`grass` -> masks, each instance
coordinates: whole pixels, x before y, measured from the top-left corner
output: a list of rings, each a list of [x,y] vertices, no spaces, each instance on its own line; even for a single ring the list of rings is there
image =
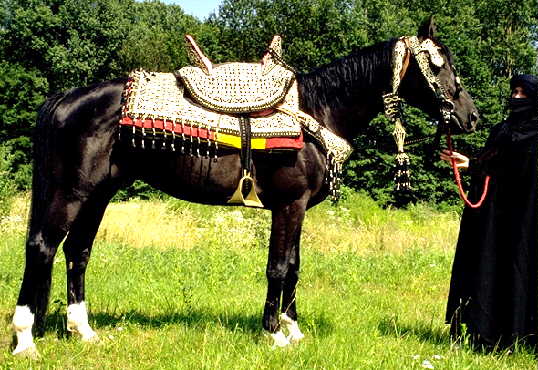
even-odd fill
[[[11,334],[9,326],[22,276],[27,199],[18,197],[10,215],[0,226],[0,368],[43,368],[200,369],[210,368],[239,369],[422,369],[429,364],[438,369],[536,369],[536,357],[523,347],[512,353],[485,354],[451,344],[443,317],[458,222],[457,213],[439,213],[422,204],[405,211],[381,209],[365,196],[352,194],[336,208],[325,203],[308,212],[302,240],[302,271],[298,291],[299,324],[307,336],[304,342],[290,348],[272,350],[261,328],[261,314],[266,291],[265,269],[270,219],[269,212],[240,208],[207,207],[178,201],[144,201],[114,204],[110,206],[95,244],[87,276],[87,296],[90,312],[90,322],[101,338],[100,344],[86,344],[67,336],[65,329],[65,261],[62,253],[57,254],[46,335],[36,343],[42,356],[37,362],[10,356]]]

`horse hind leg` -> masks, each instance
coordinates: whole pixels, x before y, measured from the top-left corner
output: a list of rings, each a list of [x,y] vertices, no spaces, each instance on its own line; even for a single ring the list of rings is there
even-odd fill
[[[294,242],[302,224],[304,218],[306,202],[301,199],[293,202],[290,204],[278,206],[273,208],[272,227],[268,261],[266,273],[268,281],[267,297],[264,309],[263,320],[263,328],[268,331],[273,340],[274,346],[281,347],[287,346],[291,343],[282,331],[279,312],[280,308],[281,298],[283,294],[284,284],[289,272]],[[289,293],[284,299],[290,299]],[[290,304],[287,300],[286,305]]]
[[[44,318],[47,310],[50,291],[53,262],[59,245],[67,233],[70,225],[80,208],[80,201],[67,201],[65,195],[58,190],[49,199],[39,199],[37,194],[33,195],[29,232],[26,243],[25,264],[23,279],[12,323],[16,336],[16,346],[12,354],[27,354],[32,357],[36,353],[32,330],[35,326],[35,333],[39,336],[44,335]]]
[[[93,243],[106,208],[113,194],[108,192],[95,191],[95,198],[87,201],[83,206],[73,224],[65,242],[63,248],[66,259],[67,283],[67,329],[70,333],[77,334],[83,341],[92,342],[98,341],[98,336],[90,326],[88,320],[88,316],[85,298],[85,273],[89,260]]]
[[[287,338],[290,343],[296,343],[303,339],[304,335],[299,328],[297,321],[296,300],[296,286],[299,278],[300,258],[300,243],[301,229],[300,226],[296,232],[293,248],[291,252],[288,271],[284,282],[282,298],[282,312],[280,318],[281,325],[284,331],[288,333]]]

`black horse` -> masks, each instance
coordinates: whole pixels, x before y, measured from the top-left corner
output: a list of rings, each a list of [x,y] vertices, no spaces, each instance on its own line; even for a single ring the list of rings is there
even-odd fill
[[[224,205],[235,189],[240,177],[241,164],[238,152],[223,152],[216,160],[172,153],[134,151],[122,145],[118,138],[122,92],[128,79],[122,78],[86,87],[78,88],[50,97],[40,109],[35,138],[33,189],[29,230],[26,246],[26,267],[13,321],[18,343],[14,353],[35,352],[32,329],[37,327],[37,335],[43,334],[43,324],[48,304],[53,260],[62,239],[67,268],[67,325],[69,331],[80,334],[83,340],[92,341],[98,337],[88,324],[85,302],[84,278],[93,242],[107,205],[118,189],[140,179],[177,198],[213,205]],[[297,322],[295,293],[300,261],[299,243],[305,211],[327,198],[329,188],[325,181],[327,157],[316,142],[306,135],[304,148],[290,155],[274,158],[269,155],[254,156],[253,163],[257,191],[266,208],[272,211],[272,224],[266,273],[269,282],[263,315],[263,328],[273,336],[276,345],[284,345],[302,338]],[[357,51],[309,73],[296,75],[302,109],[334,133],[350,141],[358,134],[359,129],[383,110],[382,94],[391,90],[393,48],[399,39],[393,39]],[[450,119],[453,131],[471,132],[479,118],[471,98],[459,84],[448,49],[433,38],[431,24],[424,24],[418,36],[419,41],[432,41],[444,63],[429,66],[454,105]],[[440,117],[440,102],[418,65],[417,58],[410,53],[409,63],[397,93],[408,102],[436,118]],[[287,337],[281,332],[281,324],[289,333]]]

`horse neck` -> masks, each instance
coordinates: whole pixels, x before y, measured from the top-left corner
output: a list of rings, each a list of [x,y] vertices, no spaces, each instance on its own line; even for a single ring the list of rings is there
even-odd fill
[[[390,90],[392,70],[391,65],[392,50],[395,40],[391,40],[371,46],[366,47],[306,74],[299,74],[297,77],[301,109],[315,118],[322,124],[340,137],[350,140],[357,136],[359,130],[383,110],[382,95]]]

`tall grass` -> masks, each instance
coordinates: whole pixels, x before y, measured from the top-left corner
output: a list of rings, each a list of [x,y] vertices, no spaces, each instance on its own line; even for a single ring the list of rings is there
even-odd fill
[[[483,354],[451,343],[443,318],[453,250],[458,228],[458,213],[438,213],[424,204],[405,210],[383,210],[362,194],[352,194],[336,208],[324,203],[308,212],[302,240],[302,271],[297,296],[301,327],[307,337],[301,344],[282,350],[272,350],[261,328],[261,316],[266,290],[265,268],[270,221],[269,212],[242,208],[208,207],[177,201],[143,201],[111,204],[95,243],[87,278],[87,298],[90,310],[90,321],[102,339],[98,345],[90,345],[68,338],[65,331],[65,259],[61,253],[56,257],[53,288],[46,334],[37,344],[42,356],[37,362],[13,357],[9,353],[11,338],[9,326],[22,274],[24,252],[23,248],[27,199],[18,199],[9,218],[1,222],[0,235],[0,368],[78,368],[163,369],[173,368],[280,369],[420,369],[432,366],[437,369],[536,369],[536,358],[526,348],[517,348],[514,353]]]
[[[452,250],[459,222],[459,215],[455,212],[438,213],[430,206],[422,204],[411,206],[408,210],[382,209],[372,200],[364,195],[352,193],[336,208],[326,202],[307,212],[303,233],[302,242],[305,247],[324,252],[351,252],[361,254],[368,254],[381,252],[392,253],[401,253],[411,248],[431,249],[448,253]],[[113,204],[108,210],[97,237],[102,242],[121,242],[135,247],[152,246],[159,248],[171,247],[188,249],[206,244],[226,245],[226,248],[241,248],[256,246],[266,246],[269,237],[271,217],[270,212],[245,208],[211,207],[175,200],[163,201],[133,201],[125,203]]]

